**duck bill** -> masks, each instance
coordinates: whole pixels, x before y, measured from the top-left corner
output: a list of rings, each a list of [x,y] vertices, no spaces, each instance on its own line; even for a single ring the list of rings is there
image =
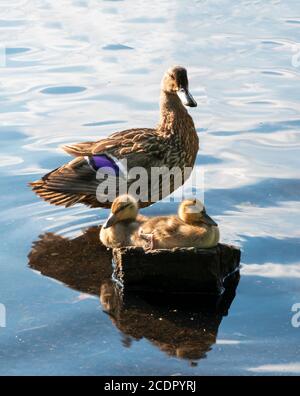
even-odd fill
[[[217,224],[210,216],[205,213],[202,217],[201,221],[204,223],[208,225],[217,226]]]
[[[112,226],[117,223],[117,218],[114,214],[110,214],[110,215],[106,221],[103,225],[102,227],[105,229],[106,229]]]
[[[189,91],[188,88],[181,88],[177,93],[179,97],[183,104],[183,105],[191,107],[196,107],[197,105],[197,103]]]

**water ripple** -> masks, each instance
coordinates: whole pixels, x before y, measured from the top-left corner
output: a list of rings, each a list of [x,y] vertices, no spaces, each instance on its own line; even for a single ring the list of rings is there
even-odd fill
[[[77,86],[60,86],[56,87],[51,87],[41,90],[41,93],[55,95],[60,95],[73,94],[85,91],[88,88]]]

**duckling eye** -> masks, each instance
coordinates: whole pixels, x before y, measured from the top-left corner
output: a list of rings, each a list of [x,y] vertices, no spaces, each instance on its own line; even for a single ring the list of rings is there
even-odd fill
[[[114,213],[115,214],[116,214],[122,211],[126,208],[130,206],[132,204],[125,203],[125,204],[119,207]]]

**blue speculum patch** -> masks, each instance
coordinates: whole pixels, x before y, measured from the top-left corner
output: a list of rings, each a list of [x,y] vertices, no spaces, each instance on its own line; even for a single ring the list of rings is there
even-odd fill
[[[104,154],[100,154],[102,155],[96,155],[89,157],[89,163],[92,168],[96,171],[100,169],[102,169],[106,172],[110,173],[110,172],[117,176],[119,175],[119,168],[115,161],[111,158]]]

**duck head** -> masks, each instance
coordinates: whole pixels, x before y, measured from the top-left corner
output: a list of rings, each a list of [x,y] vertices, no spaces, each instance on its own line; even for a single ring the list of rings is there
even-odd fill
[[[114,200],[111,207],[111,212],[107,220],[103,225],[105,229],[110,227],[121,221],[130,220],[134,221],[136,219],[138,212],[138,205],[136,200],[130,195],[125,194],[121,195]]]
[[[202,202],[197,199],[187,199],[182,202],[179,207],[178,214],[180,219],[189,224],[202,223],[212,226],[217,226],[217,223],[207,214],[204,206]]]
[[[180,66],[175,66],[167,70],[164,76],[162,82],[162,87],[161,87],[164,92],[173,94],[177,94],[182,102],[185,106],[194,107],[198,106],[196,102],[189,91],[188,86],[188,80],[187,73],[186,69]]]

